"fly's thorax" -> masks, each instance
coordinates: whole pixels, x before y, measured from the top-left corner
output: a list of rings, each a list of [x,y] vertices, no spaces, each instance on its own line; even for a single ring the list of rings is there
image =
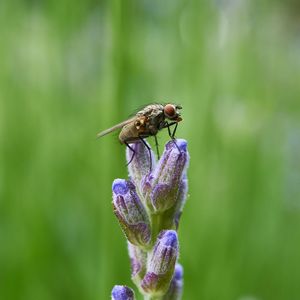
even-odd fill
[[[160,129],[161,130],[164,126],[165,122],[165,116],[163,111],[164,107],[163,105],[159,104],[151,104],[146,107],[137,114],[144,117],[145,117],[145,125],[144,132],[148,134],[149,135],[156,135]]]
[[[164,126],[165,122],[165,116],[163,114],[159,114],[151,119],[149,121],[147,124],[147,129],[151,134],[152,135],[156,135],[160,129],[161,130]]]
[[[150,118],[150,119],[155,117],[158,113],[159,114],[163,113],[164,106],[160,104],[150,104],[145,107],[136,114],[139,116],[144,116]]]

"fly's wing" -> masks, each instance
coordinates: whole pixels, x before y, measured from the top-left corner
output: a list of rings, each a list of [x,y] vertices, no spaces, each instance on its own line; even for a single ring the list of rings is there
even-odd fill
[[[126,125],[130,123],[135,121],[136,117],[132,118],[131,118],[120,123],[110,128],[100,132],[97,134],[97,138],[99,138],[112,132],[118,129],[122,128]]]

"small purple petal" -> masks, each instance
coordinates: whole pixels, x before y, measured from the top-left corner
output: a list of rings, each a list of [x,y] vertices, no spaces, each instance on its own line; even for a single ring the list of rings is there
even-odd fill
[[[128,190],[128,185],[126,181],[127,180],[121,179],[115,179],[112,186],[112,189],[115,194],[125,195],[128,192],[129,188]]]
[[[126,286],[119,285],[115,285],[113,289],[111,294],[112,298],[112,300],[133,300],[135,299],[133,290]]]
[[[161,244],[162,242],[164,246],[167,247],[169,246],[175,248],[177,247],[178,240],[176,231],[172,230],[165,230],[167,231],[163,231],[159,234],[158,238],[160,241]]]

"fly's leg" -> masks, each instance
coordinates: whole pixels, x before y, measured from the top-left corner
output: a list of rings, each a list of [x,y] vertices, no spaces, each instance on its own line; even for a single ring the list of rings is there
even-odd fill
[[[175,134],[177,129],[178,123],[179,122],[169,122],[171,123],[165,122],[165,125],[162,127],[165,128],[167,127],[168,128],[168,132],[171,139],[175,139]],[[175,125],[175,127],[172,133],[171,132],[170,127],[172,126]]]
[[[139,138],[141,141],[145,146],[148,150],[149,154],[150,162],[150,173],[152,170],[152,159],[151,150],[149,146],[147,144],[142,137],[139,137]]]
[[[168,129],[168,133],[170,137],[175,145],[179,152],[180,154],[181,152],[181,151],[176,142],[175,135],[177,129],[178,123],[179,122],[173,122],[169,123],[167,121],[165,127],[169,128]],[[175,127],[172,133],[171,134],[170,126],[172,126],[175,125]]]
[[[136,152],[126,141],[125,144],[133,153],[132,156],[130,160],[126,165],[127,166],[131,163],[136,153]]]
[[[172,138],[175,139],[175,134],[178,126],[178,122],[176,122],[174,129],[172,133]]]
[[[156,148],[158,159],[160,159],[159,149],[158,146],[158,142],[156,134],[154,137],[155,138],[155,142]]]
[[[167,129],[168,127],[168,132],[169,136],[173,139],[170,128],[171,124],[167,123],[166,122]]]

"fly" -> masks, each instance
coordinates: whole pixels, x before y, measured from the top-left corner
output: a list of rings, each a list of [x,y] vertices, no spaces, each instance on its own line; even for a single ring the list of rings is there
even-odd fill
[[[121,144],[125,144],[133,153],[133,154],[128,164],[130,164],[134,157],[136,151],[128,144],[136,143],[141,141],[145,145],[149,152],[150,158],[151,161],[151,151],[149,147],[144,140],[146,138],[150,136],[154,136],[155,140],[157,153],[159,158],[158,144],[156,135],[159,131],[165,128],[168,128],[168,132],[171,139],[175,141],[175,135],[178,124],[182,119],[180,113],[181,106],[179,105],[169,103],[165,105],[161,104],[151,104],[144,107],[144,108],[137,112],[135,116],[116,125],[97,134],[98,138],[108,134],[116,130],[121,129],[119,136],[119,140]],[[176,125],[171,133],[170,126]],[[176,147],[178,145],[175,143]]]

